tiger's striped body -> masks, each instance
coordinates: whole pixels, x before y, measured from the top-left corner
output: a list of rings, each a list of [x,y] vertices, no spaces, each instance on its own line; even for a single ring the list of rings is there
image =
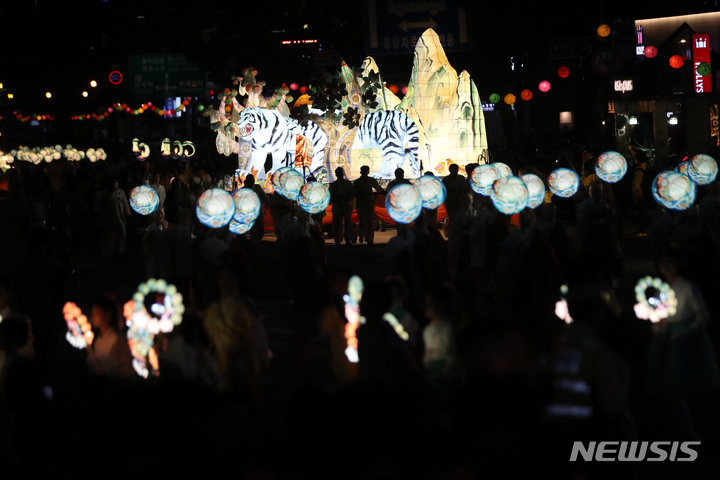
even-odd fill
[[[417,125],[405,114],[399,111],[388,110],[366,114],[361,123],[354,144],[354,148],[380,148],[382,156],[381,170],[374,175],[381,178],[394,178],[394,172],[397,168],[401,168],[406,158],[408,158],[412,177],[419,177],[421,173],[421,167],[418,158],[419,132]]]
[[[241,138],[252,143],[252,153],[246,169],[247,173],[254,171],[258,179],[266,178],[265,163],[268,154],[272,155],[272,166],[268,174],[285,165],[290,165],[295,157],[296,135],[303,135],[313,147],[312,161],[307,173],[312,174],[323,168],[328,139],[322,128],[311,120],[302,124],[273,110],[254,107],[245,109],[241,112],[237,127]],[[404,113],[397,111],[379,111],[365,115],[359,127],[354,143],[354,148],[377,148],[381,150],[382,162],[380,170],[373,175],[383,178],[393,178],[395,169],[400,168],[408,158],[412,177],[421,176],[421,167],[418,156],[419,131],[417,125]]]

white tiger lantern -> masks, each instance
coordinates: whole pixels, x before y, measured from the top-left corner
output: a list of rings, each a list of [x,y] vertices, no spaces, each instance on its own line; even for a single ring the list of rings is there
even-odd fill
[[[328,138],[320,126],[311,121],[299,122],[291,118],[282,116],[278,111],[259,108],[246,108],[240,114],[237,129],[241,140],[252,143],[252,153],[244,171],[256,174],[257,179],[266,178],[265,163],[268,154],[272,155],[272,165],[269,174],[284,166],[288,166],[295,157],[296,139],[298,135],[304,136],[312,147],[312,161],[306,173],[317,175],[324,165],[324,161]],[[418,147],[419,133],[417,126],[410,117],[399,111],[380,111],[366,114],[358,127],[353,142],[352,149],[379,149],[381,153],[381,165],[371,173],[376,177],[389,179],[394,178],[394,171],[408,161],[411,176],[416,177],[421,174],[421,166],[418,157]]]

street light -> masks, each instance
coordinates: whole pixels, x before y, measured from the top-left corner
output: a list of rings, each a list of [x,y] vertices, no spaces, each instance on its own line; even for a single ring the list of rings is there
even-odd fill
[[[52,96],[51,91],[50,93],[49,91],[45,93],[46,98],[50,99]]]
[[[97,82],[94,80],[93,79],[90,83],[90,86],[94,88],[97,87]]]
[[[88,93],[87,91],[83,91],[82,94],[83,97],[88,97]]]

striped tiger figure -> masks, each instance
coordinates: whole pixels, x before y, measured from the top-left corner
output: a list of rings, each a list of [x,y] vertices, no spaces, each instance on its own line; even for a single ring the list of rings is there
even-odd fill
[[[410,117],[399,111],[388,110],[375,112],[366,114],[360,124],[353,148],[380,148],[382,156],[381,170],[373,175],[380,178],[394,178],[394,173],[397,168],[401,168],[407,158],[409,162],[412,177],[420,177],[422,168],[418,159],[419,131],[417,126]]]
[[[240,113],[237,128],[240,138],[252,143],[252,152],[246,169],[248,173],[254,171],[258,179],[266,178],[265,163],[268,154],[272,154],[272,166],[268,174],[273,172],[295,158],[296,134],[288,125],[287,118],[278,111],[255,107],[243,109]]]
[[[325,150],[328,141],[327,136],[323,130],[315,123],[311,121],[300,122],[287,116],[286,119],[288,126],[296,135],[300,135],[306,138],[313,148],[312,160],[308,170],[311,174],[315,174],[318,170],[322,168],[325,155]]]

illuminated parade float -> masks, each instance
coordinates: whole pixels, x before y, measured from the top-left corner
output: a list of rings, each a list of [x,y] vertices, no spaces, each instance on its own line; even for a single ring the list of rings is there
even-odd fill
[[[326,183],[336,180],[333,173],[340,166],[350,180],[357,178],[361,166],[370,166],[371,176],[382,179],[392,179],[397,168],[403,168],[409,178],[416,178],[428,170],[440,176],[447,175],[450,164],[457,163],[463,171],[467,163],[485,163],[487,158],[487,143],[483,113],[477,88],[467,72],[458,73],[449,63],[437,34],[429,28],[419,39],[416,45],[412,72],[406,94],[402,100],[384,85],[379,68],[371,57],[366,58],[357,74],[343,63],[339,76],[342,84],[341,98],[329,109],[317,108],[306,94],[295,102],[296,107],[306,106],[302,121],[290,117],[286,101],[288,91],[280,91],[272,98],[261,97],[261,83],[256,82],[253,71],[245,71],[237,97],[232,92],[224,97],[218,110],[211,113],[211,121],[217,132],[216,146],[219,153],[228,156],[238,154],[238,178],[252,173],[258,180],[266,180],[281,167],[293,167],[306,177],[313,175],[318,181]],[[323,95],[322,87],[317,87],[315,98]]]

